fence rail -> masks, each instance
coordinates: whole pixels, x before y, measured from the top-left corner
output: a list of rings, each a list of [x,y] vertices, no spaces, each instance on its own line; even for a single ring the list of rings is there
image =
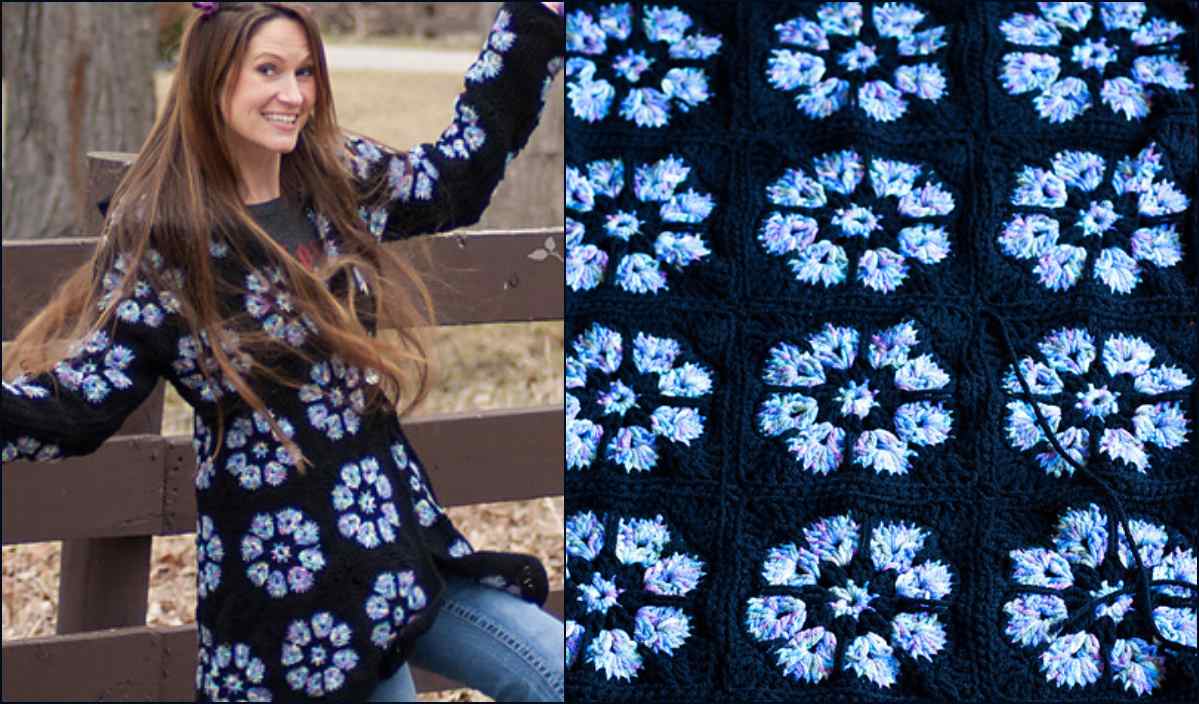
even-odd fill
[[[5,701],[68,700],[179,701],[193,697],[197,644],[196,626],[146,627],[152,537],[195,532],[196,514],[194,486],[195,456],[189,436],[160,436],[164,398],[163,385],[128,419],[120,431],[92,455],[49,463],[12,462],[3,467],[3,545],[62,540],[57,635],[4,642],[1,673]],[[404,422],[405,432],[418,452],[444,506],[562,496],[564,443],[561,405],[519,409],[427,416]],[[457,234],[394,244],[426,275],[440,325],[562,319],[563,313],[562,228]],[[9,341],[74,267],[88,260],[98,241],[93,237],[3,243],[3,285],[2,338]],[[90,156],[90,192],[96,201],[113,191],[132,155],[93,152]],[[460,685],[413,667],[418,689],[426,692]],[[552,591],[546,609],[562,618],[563,591]],[[99,231],[98,216],[89,223],[89,231]]]

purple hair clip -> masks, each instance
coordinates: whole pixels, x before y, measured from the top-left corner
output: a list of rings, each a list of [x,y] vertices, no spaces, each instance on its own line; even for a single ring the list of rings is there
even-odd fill
[[[192,4],[194,8],[200,10],[203,14],[201,15],[205,18],[210,17],[220,9],[220,2],[193,2]]]

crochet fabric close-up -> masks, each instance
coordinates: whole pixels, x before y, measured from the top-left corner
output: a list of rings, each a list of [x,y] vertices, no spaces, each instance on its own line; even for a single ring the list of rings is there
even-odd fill
[[[573,2],[567,7],[566,334],[566,700],[576,702],[1198,702],[1199,377],[1199,0],[1143,2],[686,2]]]

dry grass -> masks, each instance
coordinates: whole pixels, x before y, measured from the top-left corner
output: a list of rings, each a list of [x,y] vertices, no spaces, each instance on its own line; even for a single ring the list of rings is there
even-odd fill
[[[438,374],[429,397],[416,414],[563,403],[563,327],[561,322],[441,328],[432,333]],[[342,125],[398,147],[434,139],[449,121],[461,78],[361,71],[333,74],[335,98]],[[513,550],[535,554],[546,564],[553,590],[563,586],[563,497],[499,503],[449,509],[452,519],[477,548]],[[3,639],[52,635],[55,631],[59,568],[59,542],[3,547]],[[194,534],[154,539],[147,620],[148,625],[180,625],[194,622],[196,563]],[[191,434],[191,410],[169,389],[163,427],[165,434]],[[473,689],[422,694],[423,701],[492,701]],[[156,78],[159,100],[165,95],[170,76],[162,73]]]

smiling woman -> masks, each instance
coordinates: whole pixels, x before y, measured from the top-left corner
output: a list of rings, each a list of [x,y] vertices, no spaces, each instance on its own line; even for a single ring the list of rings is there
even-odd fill
[[[260,203],[278,198],[279,155],[293,151],[314,106],[317,90],[312,57],[302,26],[282,17],[264,23],[250,42],[247,52],[248,58],[236,72],[236,79],[222,104],[222,114],[230,130],[230,143],[240,176],[239,191],[245,203]]]
[[[365,137],[347,134],[338,126],[320,32],[303,6],[280,3],[206,3],[185,33],[165,108],[109,205],[97,254],[22,332],[6,356],[0,423],[4,462],[86,454],[100,446],[165,376],[195,412],[199,601],[198,700],[413,700],[407,659],[503,700],[541,701],[562,699],[562,624],[539,609],[548,596],[544,567],[534,556],[474,550],[443,510],[397,418],[426,393],[428,354],[413,330],[430,318],[428,299],[411,269],[381,242],[466,226],[479,219],[511,158],[527,143],[562,61],[564,21],[537,3],[505,3],[456,103],[454,120],[437,142],[398,152]],[[378,320],[405,321],[398,337],[375,337]],[[66,342],[67,359],[54,356]]]

